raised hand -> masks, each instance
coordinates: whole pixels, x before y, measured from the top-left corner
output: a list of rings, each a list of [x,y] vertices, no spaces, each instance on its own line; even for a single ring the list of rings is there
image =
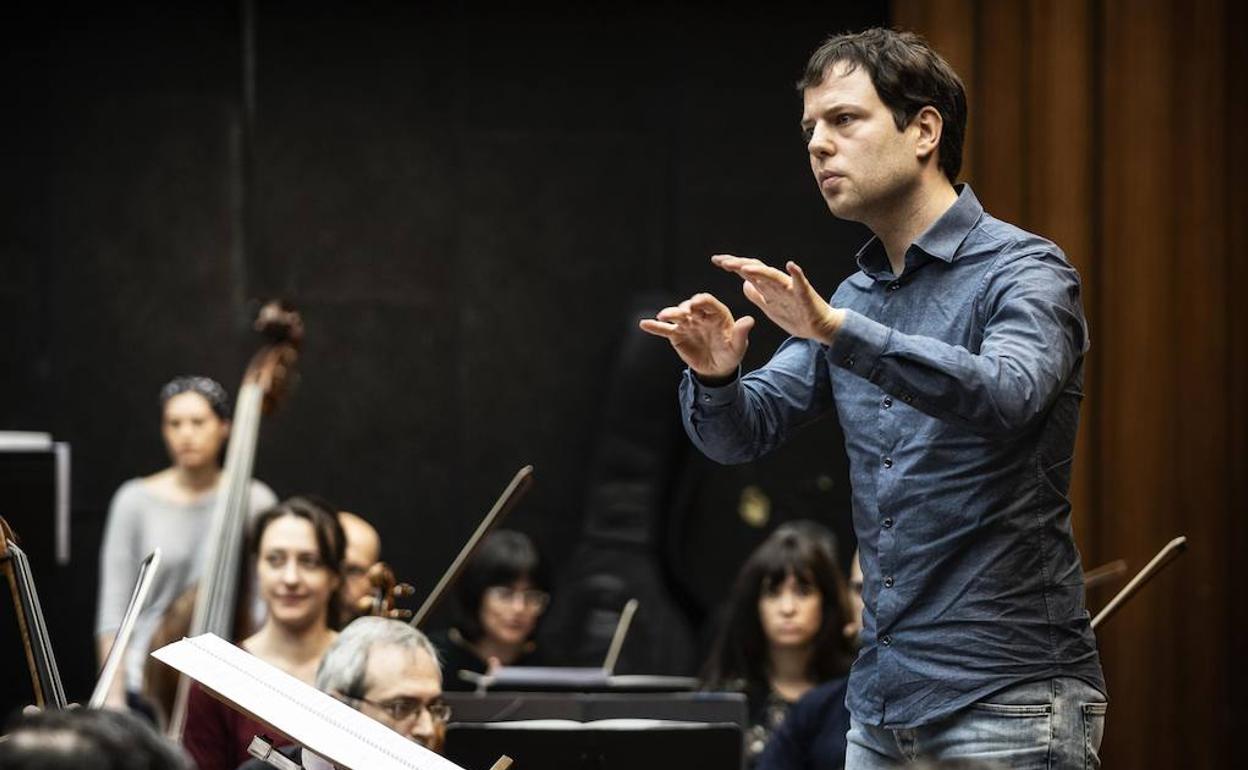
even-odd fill
[[[699,293],[677,306],[665,308],[657,314],[656,319],[642,319],[639,327],[648,333],[668,339],[680,358],[696,373],[704,379],[722,379],[735,374],[748,346],[748,334],[755,321],[749,315],[735,320],[728,308],[711,294]]]
[[[742,278],[744,294],[774,322],[792,336],[830,344],[844,317],[844,311],[830,306],[810,284],[801,268],[793,261],[786,262],[786,273],[755,259],[720,254],[712,257],[712,262],[717,266]]]

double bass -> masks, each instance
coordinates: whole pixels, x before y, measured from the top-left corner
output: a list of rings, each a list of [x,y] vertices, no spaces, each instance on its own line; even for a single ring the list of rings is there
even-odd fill
[[[0,570],[7,578],[13,598],[20,632],[31,678],[36,705],[43,709],[61,709],[66,707],[67,702],[28,560],[25,554],[18,546],[16,537],[5,520],[0,516]]]
[[[298,313],[275,300],[262,306],[254,327],[266,337],[266,343],[252,357],[239,388],[229,442],[219,490],[207,534],[205,568],[197,583],[170,607],[151,641],[153,650],[184,637],[212,633],[224,639],[235,639],[251,631],[251,611],[244,548],[252,475],[261,417],[274,411],[283,398],[293,374],[303,336],[303,325]],[[150,657],[144,674],[147,693],[167,717],[166,729],[170,737],[180,741],[185,723],[189,680]]]

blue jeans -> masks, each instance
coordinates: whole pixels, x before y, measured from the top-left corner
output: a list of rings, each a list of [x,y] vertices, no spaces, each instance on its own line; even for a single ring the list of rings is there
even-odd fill
[[[961,758],[984,761],[986,767],[999,767],[1014,770],[1095,770],[1101,766],[1098,754],[1104,727],[1106,700],[1098,690],[1078,679],[1058,678],[1009,687],[942,720],[912,729],[891,729],[865,724],[851,718],[845,770],[873,770],[877,768],[895,768],[915,759],[939,760]]]

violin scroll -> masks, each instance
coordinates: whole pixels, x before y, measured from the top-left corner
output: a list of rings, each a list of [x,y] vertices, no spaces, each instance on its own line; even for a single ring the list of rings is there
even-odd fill
[[[377,562],[368,571],[367,576],[373,588],[369,595],[360,599],[355,609],[362,614],[393,619],[406,620],[412,617],[413,611],[396,606],[398,600],[414,595],[415,590],[410,584],[398,582],[392,569],[384,562]]]

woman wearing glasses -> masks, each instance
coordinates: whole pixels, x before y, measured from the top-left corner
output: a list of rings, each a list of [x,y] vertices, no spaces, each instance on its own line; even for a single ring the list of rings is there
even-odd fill
[[[339,617],[336,592],[340,584],[345,538],[335,513],[300,497],[291,498],[265,511],[256,518],[250,543],[255,562],[259,595],[267,608],[267,618],[258,632],[240,643],[244,650],[312,685],[323,655],[338,634],[331,626],[331,619]],[[201,770],[233,770],[249,758],[247,747],[256,734],[273,734],[274,730],[223,705],[196,686],[191,686],[183,744]]]
[[[452,628],[430,635],[443,661],[443,689],[448,690],[474,690],[475,675],[482,675],[499,666],[516,665],[537,665],[541,663],[533,638],[539,620],[548,605],[549,597],[538,552],[530,539],[522,533],[505,529],[496,531],[487,537],[461,576],[454,598]],[[469,672],[468,677],[461,677],[459,671]]]

